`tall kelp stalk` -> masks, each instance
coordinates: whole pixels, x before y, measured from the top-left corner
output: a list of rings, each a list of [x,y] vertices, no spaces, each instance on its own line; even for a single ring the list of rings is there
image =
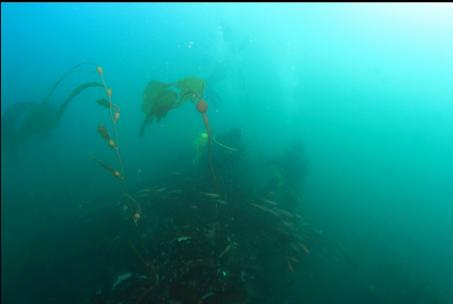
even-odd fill
[[[100,78],[106,97],[97,101],[98,104],[108,109],[113,131],[113,138],[109,133],[106,127],[102,125],[98,126],[97,130],[100,135],[107,143],[110,148],[114,150],[119,166],[119,170],[116,169],[96,159],[94,159],[100,166],[109,172],[121,183],[124,194],[126,198],[128,207],[131,212],[132,219],[136,225],[141,218],[141,208],[137,201],[130,195],[125,182],[125,173],[124,166],[120,151],[117,128],[117,124],[120,118],[120,107],[112,102],[112,89],[107,86],[104,75],[103,69],[101,66],[97,66],[96,70]]]

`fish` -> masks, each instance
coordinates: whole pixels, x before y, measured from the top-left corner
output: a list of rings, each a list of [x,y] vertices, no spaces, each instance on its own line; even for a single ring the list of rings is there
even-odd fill
[[[261,206],[257,204],[252,203],[251,205],[266,212],[270,213],[278,217],[279,215],[274,211],[268,208]]]
[[[310,252],[308,248],[302,243],[299,242],[300,247],[308,254],[310,254]]]
[[[178,190],[173,190],[168,192],[168,194],[176,194],[184,192],[182,191],[184,190],[176,189]]]
[[[293,257],[288,257],[288,259],[294,262],[299,263],[299,260]]]
[[[226,205],[228,205],[228,202],[224,200],[220,199],[217,199],[216,201],[221,204]]]
[[[265,202],[271,205],[275,206],[279,205],[274,201],[268,200],[269,199],[264,199],[263,202]]]
[[[211,193],[201,192],[201,194],[202,194],[209,197],[213,198],[217,198],[222,197],[218,194],[216,193]]]
[[[178,243],[179,242],[189,240],[192,238],[188,236],[181,236],[177,238]]]
[[[289,212],[285,210],[278,208],[274,208],[275,211],[287,217],[293,218],[293,214],[292,214]]]
[[[296,229],[294,225],[288,222],[281,219],[281,222],[288,228],[292,229]]]
[[[292,272],[294,272],[294,269],[289,259],[287,261],[289,271]]]
[[[232,245],[233,244],[229,244],[222,252],[219,256],[220,259],[222,257],[231,249]]]
[[[142,189],[138,191],[137,190],[137,194],[144,193],[148,193],[154,190],[150,189],[151,188],[145,188],[143,189]]]

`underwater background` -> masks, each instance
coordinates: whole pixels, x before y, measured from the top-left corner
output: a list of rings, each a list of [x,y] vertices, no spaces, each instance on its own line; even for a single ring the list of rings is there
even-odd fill
[[[453,303],[453,4],[215,3],[141,3],[125,4],[37,3],[33,4],[1,3],[1,111],[2,117],[1,190],[1,297],[3,303]],[[171,82],[180,90],[188,76],[204,84],[203,94],[174,108],[164,108],[161,120],[143,123],[154,114],[143,109],[145,90],[150,82],[165,91]],[[190,269],[195,262],[183,260],[190,255],[195,255],[206,270],[194,270],[189,278],[177,275],[180,268]],[[65,100],[70,102],[55,122],[50,116]],[[71,99],[67,99],[77,86],[88,83],[93,85]],[[255,243],[283,227],[290,228],[274,239]],[[53,86],[67,70],[86,61],[66,76],[45,100]],[[199,108],[201,96],[208,104],[207,113]],[[119,148],[110,148],[103,139],[113,139]],[[305,219],[298,229],[289,220]],[[209,131],[202,117],[209,116]],[[155,265],[152,271],[147,270],[152,260]]]

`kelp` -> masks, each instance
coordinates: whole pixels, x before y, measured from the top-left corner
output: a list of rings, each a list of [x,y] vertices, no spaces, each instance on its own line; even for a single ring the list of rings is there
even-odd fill
[[[212,162],[211,142],[212,142],[211,130],[209,124],[207,113],[208,105],[204,98],[204,94],[206,85],[204,80],[196,77],[187,77],[170,84],[159,82],[154,80],[150,81],[145,89],[143,97],[142,110],[146,116],[140,130],[140,135],[142,136],[147,125],[155,119],[157,122],[171,110],[180,106],[188,101],[196,103],[196,109],[201,115],[208,135],[209,163],[210,169],[214,180],[216,180]]]
[[[205,81],[199,78],[195,77],[189,77],[181,80],[177,82],[177,86],[181,91],[180,95],[183,102],[187,100],[196,101],[202,98],[203,98],[204,93],[205,89]]]
[[[58,126],[62,116],[67,106],[74,98],[88,88],[103,86],[99,83],[94,82],[90,82],[77,86],[59,107],[47,102],[38,104],[34,103],[30,104],[28,107],[23,109],[24,111],[22,119],[17,125],[17,135],[24,139],[23,140],[39,135],[45,135]]]
[[[93,88],[97,87],[101,88],[104,86],[100,83],[96,82],[89,82],[80,85],[74,89],[72,91],[60,107],[60,110],[61,114],[63,113],[66,107],[74,98],[85,90],[89,88]]]
[[[40,136],[44,136],[57,127],[66,108],[71,101],[82,92],[89,88],[98,87],[102,87],[102,84],[95,82],[84,83],[76,87],[59,106],[49,102],[52,95],[57,88],[67,76],[80,67],[86,65],[93,65],[93,63],[87,62],[82,62],[72,67],[67,71],[55,82],[46,96],[41,102],[33,102],[23,103],[18,106],[13,105],[11,111],[6,111],[4,116],[2,116],[2,120],[8,121],[7,130],[4,134],[9,138],[4,142],[18,147],[28,139]]]
[[[143,135],[146,126],[154,120],[158,122],[164,117],[166,116],[169,111],[180,106],[188,101],[196,101],[203,97],[205,88],[205,81],[196,77],[188,77],[178,81],[175,83],[164,83],[154,80],[150,81],[146,87],[143,95],[142,110],[145,114],[145,119],[140,130],[140,135]]]
[[[110,138],[110,137],[107,130],[103,125],[99,125],[97,129],[98,132],[104,140],[108,141]]]
[[[100,78],[105,94],[104,98],[97,100],[97,103],[105,108],[109,109],[109,114],[112,124],[113,136],[110,135],[106,127],[99,124],[97,130],[100,135],[114,151],[116,156],[119,167],[119,171],[95,158],[92,159],[95,161],[104,169],[120,181],[123,189],[123,192],[127,199],[126,203],[131,213],[131,217],[134,223],[137,225],[141,217],[141,209],[140,204],[128,193],[123,162],[120,151],[118,140],[117,123],[120,117],[120,110],[118,106],[112,102],[112,89],[108,87],[104,76],[104,72],[102,66],[97,66],[96,70]]]
[[[107,142],[110,147],[114,149],[117,148],[116,142],[112,139],[107,130],[105,126],[101,125],[99,125],[97,129],[98,132],[103,139]]]
[[[46,103],[50,98],[53,93],[60,83],[71,73],[78,68],[85,65],[95,65],[94,63],[90,62],[82,62],[78,64],[77,64],[69,69],[57,80],[49,91],[46,97],[42,102],[42,103]]]
[[[156,81],[151,81],[145,89],[143,97],[142,110],[146,116],[144,121],[140,130],[140,135],[144,134],[145,127],[154,120],[158,121],[166,115],[171,109],[177,105],[177,100],[178,96],[175,92],[170,90],[171,86],[170,84],[167,84]]]
[[[106,98],[102,98],[98,100],[97,99],[96,103],[108,109],[110,109],[110,105],[108,100]]]
[[[95,158],[92,159],[99,164],[103,169],[107,171],[111,174],[116,178],[123,181],[124,177],[121,173],[121,172],[102,162]]]

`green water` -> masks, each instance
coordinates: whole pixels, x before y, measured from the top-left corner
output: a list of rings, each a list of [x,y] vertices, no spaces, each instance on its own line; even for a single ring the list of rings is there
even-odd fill
[[[108,86],[112,88],[112,100],[122,109],[117,132],[128,192],[163,184],[186,193],[178,201],[187,201],[191,190],[228,193],[239,204],[262,196],[263,184],[275,177],[269,163],[279,158],[287,175],[296,164],[286,153],[295,142],[302,142],[303,178],[297,179],[298,209],[322,241],[312,243],[312,251],[303,266],[280,279],[273,270],[266,270],[260,303],[452,303],[453,269],[453,111],[453,6],[449,4],[336,4],[332,3],[162,4],[1,4],[2,206],[2,300],[6,303],[90,303],[87,299],[119,274],[131,272],[134,264],[122,245],[104,245],[115,238],[126,240],[130,233],[146,234],[144,225],[135,227],[125,214],[123,190],[112,176],[92,160],[93,156],[118,169],[118,159],[96,132],[99,123],[111,127],[108,111],[95,103],[105,93],[100,89],[87,89],[71,101],[58,123],[44,135],[34,135],[45,120],[39,119],[20,135],[12,132],[11,125],[21,126],[24,120],[11,114],[25,102],[40,103],[60,76],[73,65],[87,60],[103,67]],[[144,90],[149,81],[174,82],[190,75],[206,80],[209,123],[213,134],[226,134],[230,129],[240,128],[244,155],[231,172],[217,145],[213,152],[221,190],[212,183],[209,167],[195,164],[194,142],[206,127],[191,102],[169,112],[160,122],[151,124],[141,138],[138,133],[145,117],[141,107]],[[70,74],[57,88],[48,102],[59,106],[79,84],[100,80],[94,66],[86,65]],[[197,180],[182,187],[171,174],[175,172]],[[228,303],[258,303],[236,300]]]

